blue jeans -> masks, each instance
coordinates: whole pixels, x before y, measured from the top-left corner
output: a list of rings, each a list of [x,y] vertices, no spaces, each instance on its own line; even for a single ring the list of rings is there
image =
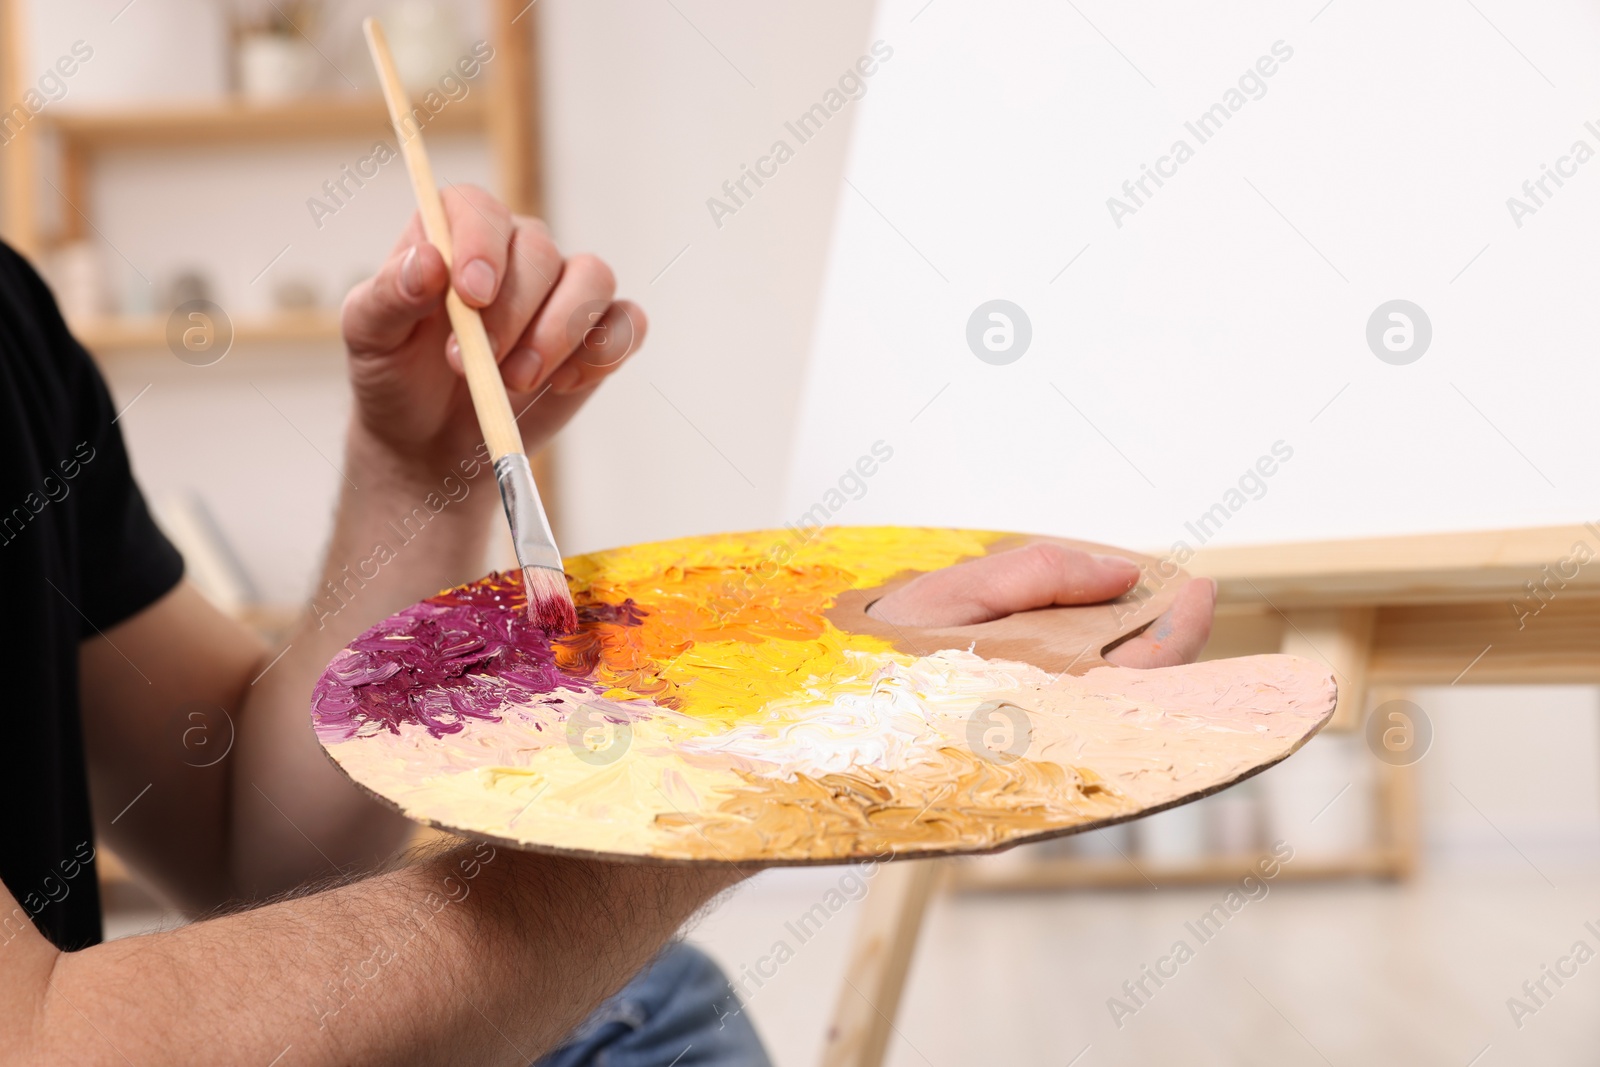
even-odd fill
[[[564,1045],[539,1059],[533,1067],[770,1067],[770,1062],[754,1029],[724,974],[700,951],[678,941],[665,948],[648,967],[597,1008]]]

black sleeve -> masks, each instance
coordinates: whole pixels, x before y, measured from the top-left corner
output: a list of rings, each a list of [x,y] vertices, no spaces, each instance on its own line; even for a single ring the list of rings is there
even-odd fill
[[[68,481],[75,497],[72,522],[79,576],[77,606],[84,616],[83,637],[107,629],[136,614],[175,587],[183,573],[182,557],[153,521],[133,476],[110,393],[91,356],[71,335],[47,286],[24,261],[8,248],[7,255],[21,270],[34,307],[47,359],[54,360],[71,416],[70,450],[62,452],[58,463],[63,475],[76,466],[76,476]]]

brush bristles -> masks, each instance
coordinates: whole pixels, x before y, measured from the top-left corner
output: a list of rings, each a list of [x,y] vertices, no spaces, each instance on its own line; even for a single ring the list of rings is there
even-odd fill
[[[525,567],[523,572],[529,619],[536,625],[554,634],[567,634],[577,629],[578,623],[575,606],[563,572],[544,567]]]

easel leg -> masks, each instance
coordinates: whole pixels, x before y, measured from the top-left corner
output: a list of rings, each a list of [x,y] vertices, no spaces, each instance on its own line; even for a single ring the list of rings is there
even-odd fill
[[[1395,764],[1380,763],[1378,776],[1379,826],[1378,844],[1384,855],[1384,874],[1399,881],[1409,880],[1416,872],[1420,853],[1419,813],[1416,792],[1416,766],[1414,761]],[[1375,690],[1372,695],[1375,715],[1389,701],[1411,699],[1411,690],[1402,686],[1388,685]],[[1415,760],[1422,759],[1426,753],[1418,752]]]
[[[877,874],[866,897],[843,982],[825,1042],[822,1064],[826,1067],[881,1067],[893,1029],[893,1024],[929,898],[941,869],[936,860],[888,863]]]
[[[1335,673],[1339,692],[1335,714],[1327,727],[1328,731],[1347,732],[1360,729],[1366,701],[1367,675],[1376,611],[1369,607],[1289,611],[1284,616],[1287,624],[1280,651],[1327,664]]]

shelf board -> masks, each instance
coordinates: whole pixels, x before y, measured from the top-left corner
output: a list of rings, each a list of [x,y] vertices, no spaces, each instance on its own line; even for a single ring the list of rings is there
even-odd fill
[[[1141,860],[1072,858],[1030,859],[1022,863],[998,865],[988,869],[982,857],[959,862],[952,874],[951,886],[956,890],[969,892],[1042,891],[1070,889],[1147,888],[1153,883],[1158,887],[1231,882],[1257,870],[1256,865],[1268,856],[1207,856],[1188,863],[1163,863]],[[1331,859],[1302,859],[1281,863],[1273,880],[1315,880],[1350,877],[1398,877],[1401,873],[1398,854],[1389,849],[1374,848]]]
[[[66,108],[45,110],[36,120],[84,151],[112,148],[251,142],[285,142],[365,136],[393,136],[383,101],[377,95],[345,93],[316,95],[276,104],[255,104],[234,97],[198,104],[183,103],[111,109],[77,110]],[[448,104],[423,127],[426,133],[483,130],[487,125],[486,90],[480,85],[472,93]]]
[[[339,316],[333,311],[312,311],[278,314],[234,321],[234,346],[249,344],[334,342],[341,338]],[[97,354],[109,354],[121,351],[160,350],[167,346],[165,317],[111,317],[74,324],[71,331],[84,347]]]

